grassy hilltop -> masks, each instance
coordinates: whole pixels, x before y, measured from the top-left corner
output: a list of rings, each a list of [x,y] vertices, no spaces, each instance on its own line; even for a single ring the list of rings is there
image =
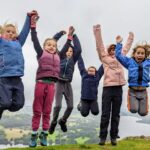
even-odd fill
[[[140,137],[141,138],[137,137],[132,137],[134,138],[127,138],[120,141],[119,141],[117,146],[113,146],[109,143],[108,143],[104,146],[100,146],[97,144],[91,144],[77,145],[79,144],[73,145],[64,145],[50,146],[44,147],[38,146],[35,148],[27,148],[29,147],[23,148],[9,148],[5,150],[32,150],[30,149],[39,150],[150,150],[150,138]]]

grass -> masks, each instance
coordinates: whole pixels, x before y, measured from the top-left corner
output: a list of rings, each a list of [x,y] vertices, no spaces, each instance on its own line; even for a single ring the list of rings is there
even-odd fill
[[[36,150],[150,150],[150,139],[133,138],[129,138],[119,141],[117,146],[113,146],[109,143],[105,143],[107,144],[104,146],[100,146],[97,144],[89,144],[85,145],[87,144],[75,145],[65,145],[49,146],[45,147],[37,146],[37,147],[33,149]],[[26,147],[27,148],[10,148],[6,150],[31,150],[34,148],[30,148]]]

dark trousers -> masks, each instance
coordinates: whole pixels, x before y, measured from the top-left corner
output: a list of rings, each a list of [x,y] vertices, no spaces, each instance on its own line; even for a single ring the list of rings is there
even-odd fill
[[[122,102],[122,86],[113,86],[109,87],[105,87],[103,88],[102,101],[102,112],[101,116],[100,131],[100,138],[106,139],[108,131],[107,132],[110,118],[110,114],[111,116],[111,123],[110,134],[111,138],[117,138],[118,133],[118,129],[120,117],[120,110]]]
[[[52,124],[56,124],[57,122],[57,120],[59,116],[60,111],[62,107],[62,103],[63,95],[64,95],[66,101],[67,107],[62,117],[61,117],[64,122],[66,122],[69,117],[70,116],[73,109],[73,94],[72,87],[70,82],[66,82],[58,81],[56,85],[55,101],[55,106],[53,110],[53,119],[51,123]]]
[[[94,115],[98,115],[99,113],[99,108],[97,100],[81,100],[81,104],[80,111],[82,116],[84,117],[88,116],[90,111],[92,111],[90,112]]]
[[[23,107],[24,105],[24,87],[22,81],[23,80],[19,77],[1,77],[0,80],[0,110],[6,110],[6,109],[13,112],[16,111],[17,111]]]

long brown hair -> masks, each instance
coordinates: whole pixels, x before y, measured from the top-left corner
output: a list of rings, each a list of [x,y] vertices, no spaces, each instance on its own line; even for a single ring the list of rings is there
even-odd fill
[[[146,43],[146,44],[141,45],[141,44],[136,45],[133,49],[132,56],[133,58],[134,56],[134,55],[138,48],[141,48],[145,50],[145,58],[148,58],[150,55],[150,45]]]
[[[115,44],[111,44],[108,48],[107,50],[109,55],[110,52],[112,48],[113,49],[115,50],[116,46]]]

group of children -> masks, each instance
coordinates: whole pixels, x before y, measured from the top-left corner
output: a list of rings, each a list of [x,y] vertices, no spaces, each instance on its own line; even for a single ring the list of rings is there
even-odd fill
[[[1,118],[4,110],[8,110],[13,112],[21,109],[24,105],[24,88],[21,77],[24,75],[24,60],[22,52],[22,47],[25,42],[29,32],[31,29],[31,37],[35,51],[36,51],[37,55],[38,68],[36,74],[36,80],[33,105],[32,130],[31,138],[29,146],[32,147],[37,147],[37,139],[40,138],[40,144],[43,146],[47,146],[47,139],[48,133],[53,134],[55,130],[57,123],[59,124],[63,132],[67,132],[67,121],[73,109],[73,92],[71,84],[75,65],[77,61],[81,77],[81,98],[77,108],[80,112],[82,116],[86,117],[90,112],[94,115],[99,115],[98,96],[98,88],[101,77],[104,76],[102,99],[102,108],[99,137],[100,137],[99,145],[104,145],[107,137],[109,121],[111,116],[111,125],[110,130],[111,144],[116,145],[117,143],[118,129],[120,117],[120,110],[122,102],[122,95],[123,93],[122,88],[126,83],[126,79],[125,81],[123,66],[128,70],[128,79],[129,85],[128,96],[128,108],[130,112],[134,113],[138,112],[142,117],[148,114],[148,96],[146,89],[150,80],[149,73],[150,75],[150,59],[148,59],[150,46],[148,44],[142,45],[137,45],[133,50],[132,57],[127,57],[126,55],[131,47],[133,42],[134,36],[132,32],[130,32],[126,44],[122,47],[122,36],[116,36],[116,44],[111,44],[105,49],[102,38],[101,29],[100,25],[93,26],[93,30],[98,54],[101,64],[98,70],[94,66],[90,66],[86,69],[81,53],[82,51],[79,39],[75,33],[74,27],[70,25],[67,40],[60,52],[57,48],[57,41],[67,32],[61,31],[52,37],[45,39],[43,46],[41,46],[37,36],[36,25],[37,20],[39,17],[37,11],[34,10],[27,14],[27,17],[22,30],[18,36],[16,26],[12,24],[6,24],[1,27],[0,46],[0,118]],[[63,95],[65,98],[67,106],[63,116],[59,119],[59,113],[61,109]],[[55,95],[55,105],[53,109],[53,118],[50,124],[50,116]],[[38,136],[38,131],[42,117],[42,131]]]

